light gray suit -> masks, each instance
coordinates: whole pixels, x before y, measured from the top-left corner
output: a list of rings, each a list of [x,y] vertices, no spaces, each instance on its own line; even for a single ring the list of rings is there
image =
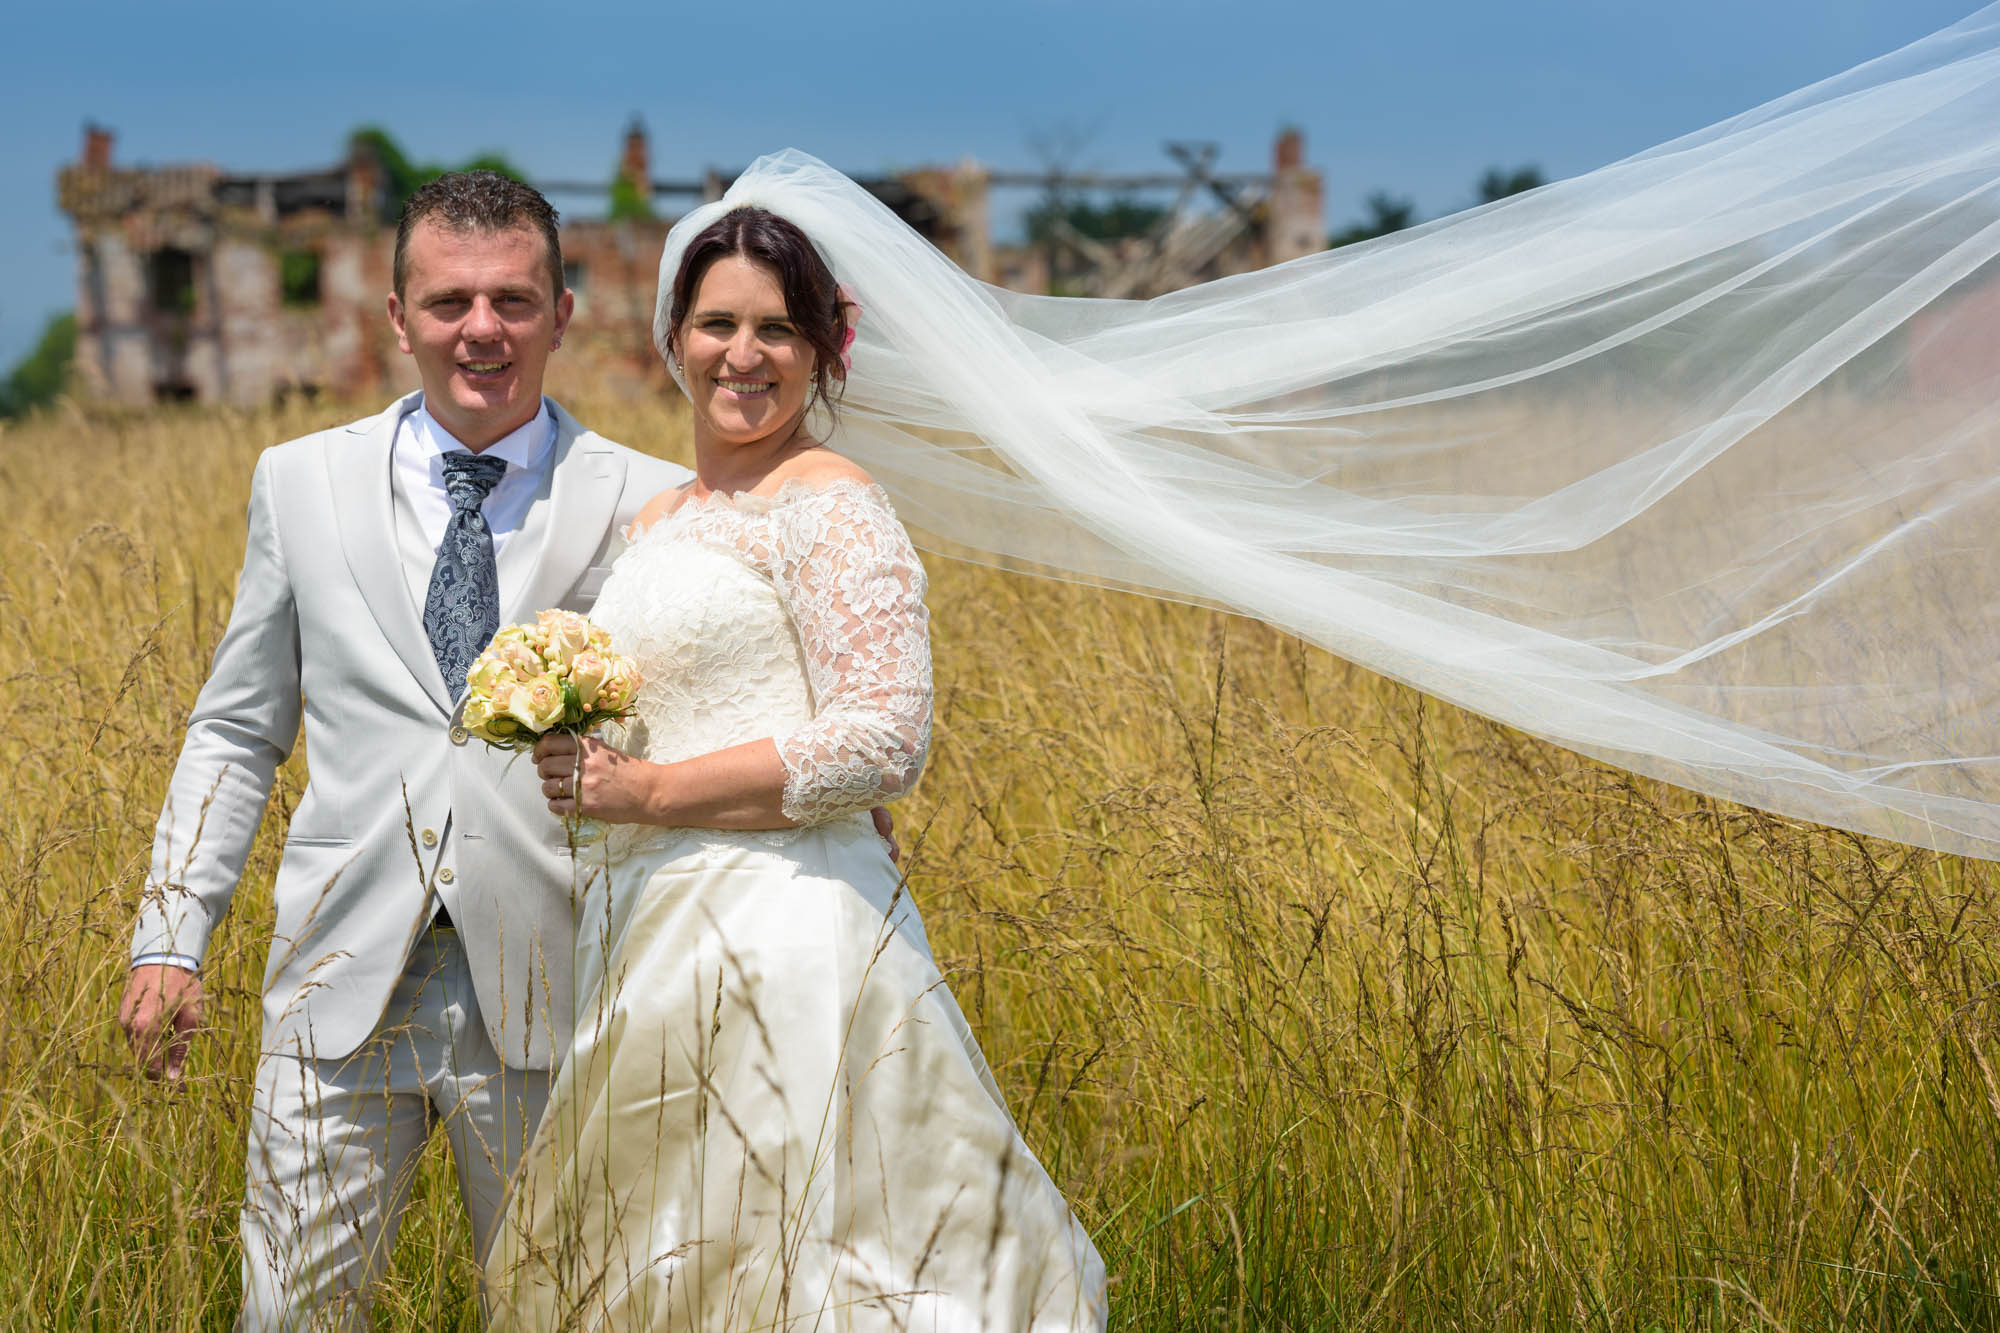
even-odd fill
[[[333,1063],[367,1048],[417,956],[430,965],[428,924],[441,902],[457,926],[456,959],[474,994],[455,998],[455,1013],[477,1011],[492,1050],[509,1070],[550,1070],[560,1059],[570,1031],[571,871],[562,825],[547,810],[531,761],[491,751],[452,724],[453,705],[411,595],[428,578],[430,554],[398,520],[391,482],[391,451],[399,421],[422,400],[414,394],[374,417],[275,446],[260,458],[253,478],[245,559],[228,627],[194,709],[160,822],[132,952],[200,956],[232,897],[276,774],[303,726],[311,778],[293,818],[274,888],[276,932],[265,973],[259,1104],[271,1114],[272,1060]],[[519,588],[499,617],[510,624],[551,606],[587,610],[606,574],[618,534],[652,495],[687,478],[686,470],[601,439],[556,407],[557,439],[541,492],[500,554],[502,585]]]

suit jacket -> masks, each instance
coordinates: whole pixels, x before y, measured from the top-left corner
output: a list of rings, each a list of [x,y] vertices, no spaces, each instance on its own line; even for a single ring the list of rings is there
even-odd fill
[[[303,728],[311,777],[291,823],[274,890],[277,926],[264,977],[264,1048],[332,1059],[349,1054],[375,1030],[413,942],[442,901],[459,930],[488,1032],[505,1062],[519,1068],[549,1068],[566,1048],[571,1025],[572,867],[561,822],[547,811],[531,760],[467,741],[404,578],[392,513],[391,450],[398,422],[422,400],[413,393],[377,416],[278,445],[262,454],[253,476],[244,562],[229,623],[195,706],[159,822],[133,956],[166,951],[201,958],[239,880],[274,777]],[[686,470],[601,439],[556,406],[557,439],[541,493],[499,557],[522,590],[500,613],[505,625],[552,606],[587,611],[606,574],[620,532],[652,495],[687,478]]]

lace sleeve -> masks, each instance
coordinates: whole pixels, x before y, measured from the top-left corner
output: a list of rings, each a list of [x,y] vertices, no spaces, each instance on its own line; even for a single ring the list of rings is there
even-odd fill
[[[814,719],[776,742],[787,773],[780,809],[802,826],[863,809],[906,792],[916,782],[929,745],[932,716],[932,687],[924,572],[906,534],[879,487],[841,483],[786,508],[777,571],[802,645],[815,705]]]

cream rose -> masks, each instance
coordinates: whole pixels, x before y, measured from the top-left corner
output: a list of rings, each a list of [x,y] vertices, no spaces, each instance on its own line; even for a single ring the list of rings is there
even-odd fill
[[[460,717],[460,724],[467,730],[484,738],[487,734],[486,728],[495,716],[495,709],[491,700],[476,687],[468,691]]]
[[[518,676],[507,663],[489,650],[476,659],[467,676],[468,693],[472,696],[484,696],[490,699],[500,688],[517,682]]]
[[[593,647],[580,651],[569,664],[568,680],[584,709],[591,709],[597,705],[601,689],[611,670],[611,663],[605,654]]]
[[[550,666],[560,671],[567,667],[579,653],[591,646],[591,627],[587,619],[575,613],[557,610],[547,610],[539,613],[537,625],[544,643],[543,653]]]
[[[543,732],[562,721],[565,709],[560,682],[553,674],[544,674],[524,683],[513,686],[505,696],[504,712],[533,732]]]
[[[488,652],[511,673],[511,683],[525,683],[547,673],[548,667],[541,654],[520,639],[497,637]],[[496,680],[496,684],[510,683],[504,680]]]
[[[630,705],[641,683],[636,664],[629,656],[609,653],[606,657],[607,667],[605,676],[597,691],[594,707],[607,712],[619,712]]]

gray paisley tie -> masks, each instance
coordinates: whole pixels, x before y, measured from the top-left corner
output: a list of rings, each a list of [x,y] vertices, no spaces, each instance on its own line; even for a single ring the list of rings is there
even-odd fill
[[[465,692],[467,671],[498,629],[499,609],[498,584],[492,533],[480,506],[506,470],[505,460],[454,451],[443,456],[444,478],[452,508],[430,581],[422,620],[438,664],[454,702]]]

